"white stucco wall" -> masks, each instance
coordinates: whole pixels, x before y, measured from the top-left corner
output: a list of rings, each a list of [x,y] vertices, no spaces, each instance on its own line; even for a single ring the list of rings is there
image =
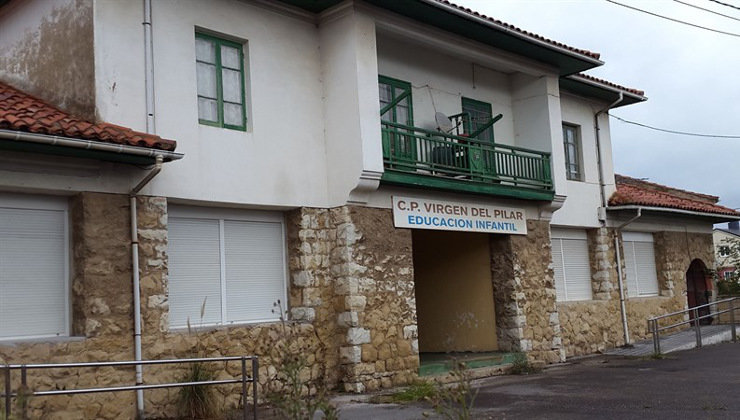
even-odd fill
[[[163,137],[178,140],[177,151],[186,154],[184,159],[166,165],[165,169],[144,192],[178,199],[274,206],[319,206],[327,203],[327,181],[319,33],[315,24],[303,19],[287,16],[250,3],[233,1],[160,0],[153,2],[153,20],[156,132]],[[101,119],[141,130],[145,128],[142,12],[140,7],[131,7],[131,2],[101,1],[96,3],[95,49],[98,108]],[[248,124],[246,132],[198,124],[194,38],[197,29],[243,43],[245,62]]]
[[[594,115],[607,105],[570,94],[566,92],[561,92],[560,100],[563,123],[577,126],[580,136],[580,147],[583,179],[579,181],[565,180],[567,186],[568,196],[562,208],[555,213],[552,220],[553,224],[568,226],[599,227],[598,209],[601,205],[596,137],[596,130],[594,124]],[[602,113],[599,118],[601,151],[605,188],[605,195],[607,200],[615,190],[611,143],[609,133],[608,116]],[[564,179],[565,169],[564,153],[556,170],[562,171]],[[561,142],[560,150],[562,153],[563,147]]]
[[[495,141],[506,144],[514,144],[513,116],[508,76],[502,73],[461,58],[450,56],[449,52],[436,50],[388,34],[378,33],[378,74],[409,82],[412,86],[412,91],[414,126],[436,131],[435,112],[441,112],[447,115],[459,114],[462,110],[462,97],[491,103],[493,115],[503,114],[503,118],[494,125]]]

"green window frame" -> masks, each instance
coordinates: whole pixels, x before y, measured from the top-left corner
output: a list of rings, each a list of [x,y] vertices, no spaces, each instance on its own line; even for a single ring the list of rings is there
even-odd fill
[[[246,115],[246,105],[243,44],[210,35],[196,32],[195,39],[197,90],[199,123],[201,124],[242,131],[246,131],[247,120]]]
[[[583,181],[583,176],[581,164],[580,135],[580,131],[578,126],[569,124],[563,124],[563,138],[565,155],[566,175],[568,180],[579,181]]]
[[[491,104],[489,103],[465,97],[462,97],[462,112],[469,114],[469,119],[462,129],[467,135],[478,130],[482,126],[489,122],[493,117]],[[494,136],[493,125],[479,134],[476,138],[479,140],[493,142],[494,140]]]
[[[394,106],[390,107],[385,113],[381,112],[381,120],[388,121],[409,126],[413,126],[412,88],[410,83],[405,81],[384,76],[379,76],[380,109],[382,110],[393,102],[397,102]],[[402,118],[405,112],[407,118]]]

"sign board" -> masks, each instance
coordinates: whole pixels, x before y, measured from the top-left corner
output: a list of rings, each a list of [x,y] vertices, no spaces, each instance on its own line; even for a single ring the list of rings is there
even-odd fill
[[[394,196],[392,198],[394,226],[400,228],[477,232],[527,235],[525,212],[524,209],[496,206],[491,206]]]

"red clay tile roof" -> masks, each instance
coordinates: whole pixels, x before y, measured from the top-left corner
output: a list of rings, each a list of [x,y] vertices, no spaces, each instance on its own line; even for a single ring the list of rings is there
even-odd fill
[[[627,92],[640,96],[645,96],[645,91],[636,89],[625,87],[615,83],[602,79],[597,78],[593,76],[582,73],[579,73],[568,77],[576,79],[581,78],[604,85],[605,85]]]
[[[567,50],[573,52],[598,60],[601,57],[599,53],[573,47],[567,45],[544,37],[540,35],[524,30],[515,26],[487,16],[471,9],[453,3],[446,0],[434,0],[438,3],[453,7],[469,14],[486,20],[497,25],[503,26],[508,29],[519,33]]]
[[[134,131],[128,128],[103,122],[97,123],[92,123],[69,114],[43,101],[14,88],[0,81],[0,129],[5,129],[17,131],[60,136],[78,139],[89,140],[170,151],[174,151],[177,143],[173,140],[164,139],[158,136]]]
[[[740,216],[740,212],[717,204],[719,197],[674,188],[620,175],[615,175],[617,191],[609,198],[609,206],[635,205],[685,210],[707,213],[727,215]]]

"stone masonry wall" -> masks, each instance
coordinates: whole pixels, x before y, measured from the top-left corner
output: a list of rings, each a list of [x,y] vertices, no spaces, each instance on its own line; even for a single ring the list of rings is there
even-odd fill
[[[564,360],[561,338],[560,322],[556,306],[556,294],[551,263],[551,247],[548,222],[527,220],[528,235],[491,235],[491,261],[498,340],[500,349],[506,351],[526,351],[531,360],[549,363],[556,363]]]
[[[614,229],[599,228],[588,231],[594,294],[594,300],[581,302],[562,302],[558,304],[564,347],[568,357],[604,351],[624,344],[624,336],[621,318],[614,238],[615,233]],[[657,232],[653,236],[660,296],[654,297],[635,297],[626,299],[627,317],[631,341],[648,338],[647,318],[683,309],[687,306],[686,295],[685,272],[693,259],[699,258],[709,266],[713,261],[711,234],[702,234],[674,232]]]
[[[343,319],[357,319],[356,325],[352,324],[347,333],[347,346],[341,348],[343,363],[349,362],[345,368],[345,389],[349,391],[372,390],[407,384],[416,378],[419,365],[411,231],[393,228],[391,210],[360,207],[351,207],[337,212],[339,221],[338,246],[345,245],[351,247],[351,261],[358,265],[353,269],[358,273],[356,294],[347,294]],[[354,284],[350,283],[348,289],[354,293]]]

